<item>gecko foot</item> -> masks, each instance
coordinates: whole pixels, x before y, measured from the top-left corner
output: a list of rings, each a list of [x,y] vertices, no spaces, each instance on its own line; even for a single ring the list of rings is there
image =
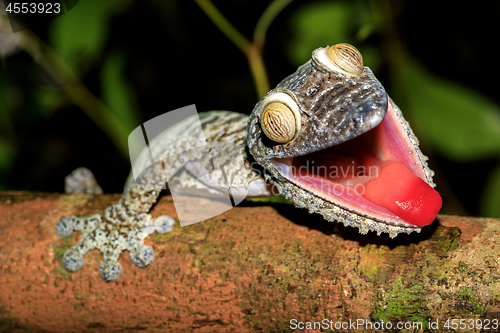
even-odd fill
[[[130,258],[133,263],[137,266],[143,268],[153,263],[154,259],[154,251],[152,247],[145,245],[144,247],[142,244],[144,239],[154,232],[163,233],[167,233],[172,231],[175,221],[172,217],[164,215],[157,218],[146,224],[147,225],[140,230],[138,241],[140,242],[131,243],[127,248],[130,252]]]
[[[58,235],[65,237],[71,235],[73,231],[82,231],[82,236],[76,245],[67,250],[63,257],[63,267],[70,272],[75,272],[84,266],[84,256],[89,250],[97,249],[102,252],[104,258],[100,265],[99,270],[101,276],[106,282],[115,281],[121,274],[122,268],[118,260],[122,251],[126,250],[130,251],[130,259],[137,266],[143,268],[151,264],[154,260],[154,252],[153,248],[144,244],[144,239],[154,232],[163,233],[172,231],[175,220],[169,216],[163,216],[153,219],[147,213],[156,199],[157,191],[151,187],[134,186],[115,204],[96,214],[85,217],[67,216],[58,221],[55,228]]]

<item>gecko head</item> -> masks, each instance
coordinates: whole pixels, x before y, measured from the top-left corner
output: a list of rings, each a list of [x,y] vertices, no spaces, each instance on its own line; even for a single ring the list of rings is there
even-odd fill
[[[311,59],[267,94],[255,107],[248,122],[246,137],[249,150],[255,160],[265,168],[271,180],[283,194],[297,205],[322,214],[326,219],[340,221],[348,225],[357,226],[363,233],[370,230],[389,233],[393,236],[402,232],[420,231],[420,227],[430,224],[436,216],[441,206],[441,198],[433,188],[432,172],[427,166],[426,157],[421,154],[417,140],[398,108],[390,101],[384,88],[369,68],[363,66],[362,56],[356,48],[347,44],[337,44],[333,46],[314,50]]]

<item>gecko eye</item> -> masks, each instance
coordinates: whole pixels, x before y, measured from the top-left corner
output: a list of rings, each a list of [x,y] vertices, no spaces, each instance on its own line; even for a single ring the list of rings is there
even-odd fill
[[[301,125],[301,121],[300,112],[298,106],[291,96],[285,93],[275,93],[266,98],[263,103],[263,110],[260,117],[261,128],[266,136],[275,142],[283,144],[291,141],[297,137],[299,133]]]
[[[332,70],[351,76],[360,76],[364,74],[363,58],[358,49],[349,44],[343,43],[339,43],[326,48],[320,49],[317,54],[319,60],[326,66]]]

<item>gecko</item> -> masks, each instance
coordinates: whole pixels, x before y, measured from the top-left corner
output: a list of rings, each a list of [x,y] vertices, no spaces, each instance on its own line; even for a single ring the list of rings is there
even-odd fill
[[[322,215],[325,220],[357,228],[362,235],[374,230],[377,234],[388,233],[392,238],[401,233],[420,232],[421,228],[434,220],[443,204],[441,198],[434,188],[433,175],[421,150],[417,139],[401,111],[390,98],[369,67],[364,66],[361,53],[352,45],[342,43],[313,50],[311,59],[282,81],[256,104],[250,115],[227,111],[209,111],[191,117],[167,129],[150,142],[150,151],[159,158],[152,164],[147,157],[148,152],[143,151],[136,162],[143,171],[138,177],[129,176],[123,195],[119,201],[99,212],[86,217],[65,216],[56,223],[56,234],[68,237],[75,230],[83,233],[78,243],[67,250],[63,257],[63,267],[71,273],[83,267],[85,254],[92,249],[99,249],[104,255],[99,267],[100,276],[108,282],[117,280],[123,271],[118,259],[124,250],[128,250],[132,262],[139,267],[146,267],[154,261],[154,248],[143,244],[144,239],[154,232],[164,233],[172,230],[175,220],[168,215],[153,219],[149,212],[167,183],[176,177],[183,177],[187,184],[214,192],[229,190],[236,196],[240,190],[247,197],[267,196],[279,192],[296,206]],[[244,164],[225,165],[225,178],[215,172],[209,177],[199,177],[210,173],[202,167],[210,164],[217,169],[219,159],[226,161],[239,154],[243,156]],[[199,146],[204,137],[210,149],[192,149]]]

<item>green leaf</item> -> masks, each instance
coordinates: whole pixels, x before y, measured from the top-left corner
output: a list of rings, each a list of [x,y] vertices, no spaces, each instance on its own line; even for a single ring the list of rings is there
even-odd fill
[[[498,166],[492,173],[489,179],[486,184],[486,188],[485,188],[481,202],[480,210],[481,216],[494,217],[500,217],[500,166]]]
[[[91,67],[92,63],[97,60],[107,38],[109,22],[112,16],[126,6],[128,2],[127,0],[86,0],[78,2],[74,8],[60,17],[52,21],[49,31],[49,37],[53,46],[73,70],[80,73]]]
[[[300,66],[311,58],[311,51],[317,48],[338,43],[350,43],[355,45],[359,49],[363,56],[365,64],[375,71],[380,62],[380,57],[378,52],[372,47],[360,43],[373,33],[375,28],[368,5],[368,3],[362,3],[353,1],[345,2],[338,1],[334,2],[316,2],[305,5],[301,7],[291,16],[289,24],[291,28],[292,38],[289,38],[289,42],[287,54],[292,64],[296,66]]]
[[[305,5],[295,12],[290,21],[293,36],[290,40],[287,54],[294,65],[298,66],[306,62],[311,56],[311,51],[317,48],[341,42],[346,42],[350,40],[350,34],[353,23],[353,17],[355,9],[354,3],[332,2],[317,2]]]
[[[431,74],[423,67],[415,63],[408,63],[407,68],[401,69],[407,74],[403,77],[404,83],[404,91],[399,92],[408,96],[412,119],[416,121],[419,129],[425,134],[426,138],[438,152],[451,159],[459,161],[471,161],[489,157],[500,154],[500,107],[484,96],[472,90],[452,82],[442,79]]]
[[[35,90],[34,93],[36,101],[40,104],[40,111],[43,116],[48,118],[54,112],[62,106],[69,103],[67,96],[62,93],[60,89],[50,87],[46,87],[42,86]]]
[[[10,170],[12,166],[14,161],[14,157],[16,156],[17,152],[16,150],[9,141],[5,138],[0,137],[0,173],[5,173]]]
[[[118,119],[124,124],[126,128],[133,129],[140,123],[133,91],[128,85],[123,75],[126,58],[123,54],[117,51],[114,51],[108,55],[104,63],[101,73],[101,80],[102,94],[104,102]]]
[[[5,180],[8,178],[5,178],[11,170],[14,164],[14,160],[18,152],[18,141],[10,115],[8,102],[6,98],[0,98],[0,190],[5,190]],[[0,91],[7,98],[8,94],[13,95],[16,90],[15,86],[10,86],[7,84],[5,74],[0,79]]]
[[[294,204],[289,200],[284,197],[285,196],[279,195],[273,195],[275,196],[271,196],[259,198],[247,198],[246,200],[254,202],[262,202],[277,203]]]

